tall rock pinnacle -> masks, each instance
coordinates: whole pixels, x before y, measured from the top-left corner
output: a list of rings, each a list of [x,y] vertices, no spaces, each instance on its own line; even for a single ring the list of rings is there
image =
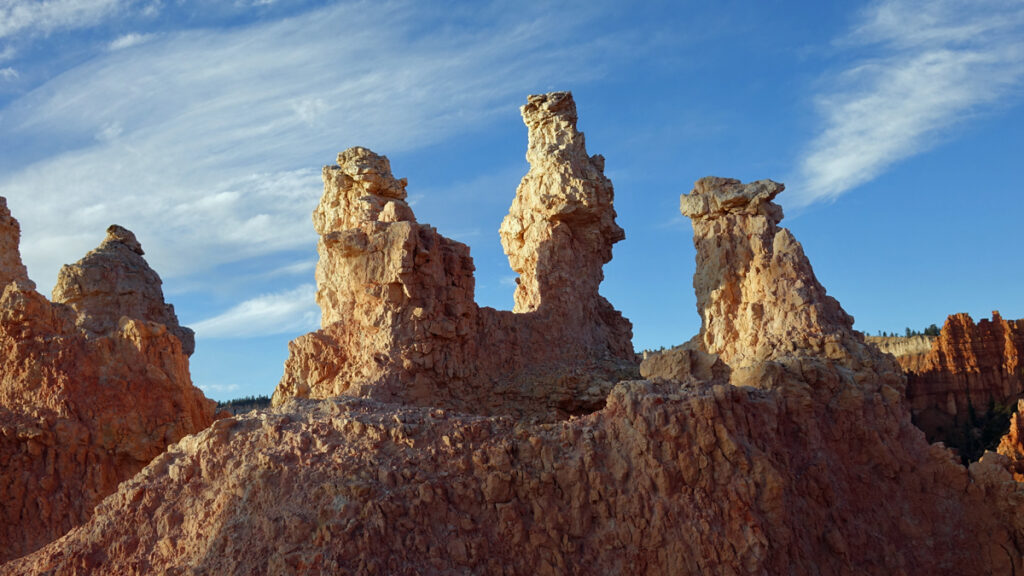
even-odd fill
[[[0,292],[8,283],[17,282],[26,289],[35,289],[35,284],[28,277],[26,268],[22,262],[19,249],[20,237],[20,225],[12,216],[7,206],[6,198],[0,197]]]
[[[290,396],[330,397],[344,394],[489,413],[515,413],[541,417],[586,412],[602,405],[613,383],[623,377],[635,376],[636,364],[631,341],[631,324],[598,293],[603,266],[611,257],[611,245],[624,237],[615,220],[611,183],[602,175],[603,159],[586,155],[582,134],[576,130],[576,108],[569,92],[530,97],[522,112],[529,131],[531,169],[522,182],[500,232],[513,268],[522,275],[513,313],[480,307],[474,302],[474,266],[467,246],[442,236],[434,227],[417,222],[406,200],[406,180],[393,177],[388,159],[359,146],[339,153],[338,164],[323,169],[324,194],[312,217],[318,234],[317,299],[322,311],[321,330],[295,340],[275,397],[277,404]]]
[[[164,324],[181,342],[183,352],[190,356],[194,350],[194,333],[190,328],[180,326],[172,305],[165,303],[159,275],[152,269],[143,257],[144,251],[133,233],[120,225],[111,225],[107,230],[107,234],[100,246],[75,263],[61,268],[52,295],[53,302],[70,305],[78,315],[77,323],[82,329],[95,334],[105,334],[117,329],[122,316]]]
[[[602,266],[611,260],[613,244],[625,238],[624,231],[615,223],[612,182],[603,175],[604,159],[601,155],[587,156],[583,134],[577,130],[577,112],[571,93],[557,92],[530,96],[520,111],[528,128],[529,144],[526,156],[532,167],[519,186],[511,207],[500,228],[502,243],[513,270],[520,274],[515,300],[515,312],[532,312],[544,305],[575,314],[585,313],[578,305],[595,301],[603,275]]]

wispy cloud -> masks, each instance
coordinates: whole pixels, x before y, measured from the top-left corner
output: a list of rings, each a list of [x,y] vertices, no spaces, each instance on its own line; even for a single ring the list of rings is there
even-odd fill
[[[331,162],[338,150],[362,144],[385,154],[417,149],[471,128],[476,129],[496,116],[514,115],[526,93],[587,80],[601,74],[602,62],[615,57],[612,37],[591,38],[584,28],[585,8],[502,10],[465,9],[457,27],[438,27],[439,10],[414,2],[364,2],[333,5],[289,19],[222,30],[167,32],[129,50],[109,51],[61,75],[0,112],[0,142],[48,142],[47,146],[15,146],[0,157],[0,191],[22,223],[24,258],[41,289],[50,287],[61,264],[75,260],[96,244],[106,226],[115,221],[137,232],[153,265],[165,278],[198,273],[224,263],[314,244],[309,216],[320,195],[319,166]]]
[[[110,42],[108,46],[109,50],[120,50],[141,44],[150,40],[155,36],[152,34],[129,33],[121,36]]]
[[[63,29],[85,28],[95,25],[108,16],[115,13],[129,3],[125,0],[8,0],[0,4],[0,38],[5,38],[21,33],[40,33],[44,34]]]
[[[7,81],[16,79],[19,77],[19,73],[13,68],[9,67],[4,68],[0,69],[0,79]]]
[[[191,325],[199,339],[210,338],[243,338],[297,332],[303,332],[315,329],[319,326],[320,311],[315,302],[315,287],[310,283],[284,292],[262,295],[243,302],[216,316]]]
[[[836,44],[839,49],[854,55],[851,64],[835,77],[816,100],[824,120],[822,131],[808,146],[800,167],[800,180],[792,187],[794,200],[800,204],[832,199],[877,177],[894,163],[929,149],[963,118],[1020,95],[1015,90],[1024,79],[1024,2],[1017,0],[888,0],[873,3],[864,13],[854,30]]]
[[[208,396],[222,396],[238,392],[241,388],[238,384],[232,383],[233,384],[204,383],[200,382],[195,384]]]

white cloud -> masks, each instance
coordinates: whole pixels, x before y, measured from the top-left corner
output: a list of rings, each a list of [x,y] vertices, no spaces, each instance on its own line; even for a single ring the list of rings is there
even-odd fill
[[[108,46],[109,50],[120,50],[144,43],[152,39],[154,35],[152,34],[146,34],[130,33],[121,36],[110,42]]]
[[[226,263],[315,245],[310,216],[321,193],[320,166],[332,162],[338,151],[358,144],[386,154],[419,148],[500,117],[516,116],[516,107],[539,86],[569,87],[600,73],[613,39],[586,36],[584,13],[573,7],[573,15],[496,11],[484,18],[468,7],[460,28],[437,29],[438,14],[418,2],[339,4],[285,20],[232,29],[166,33],[128,50],[110,51],[64,73],[0,111],[0,142],[52,142],[51,152],[39,154],[40,147],[14,147],[0,159],[0,191],[23,226],[22,251],[31,275],[45,292],[52,285],[61,264],[73,261],[100,242],[104,228],[115,222],[134,230],[143,243],[150,262],[166,279],[201,273]]]
[[[208,396],[221,396],[237,392],[242,388],[237,384],[221,384],[197,383],[197,386]]]
[[[0,38],[10,37],[20,33],[39,33],[46,34],[58,30],[91,27],[128,4],[125,0],[7,0],[0,4]]]
[[[14,47],[10,46],[5,46],[0,52],[0,62],[3,62],[11,60],[17,55],[17,51]]]
[[[834,198],[877,177],[894,163],[929,149],[962,119],[1018,95],[1014,90],[1024,79],[1024,4],[1018,0],[938,1],[891,0],[872,3],[853,32],[837,44],[841,49],[866,52],[835,78],[829,90],[816,99],[824,120],[823,129],[807,148],[792,199],[801,204]]]
[[[19,78],[19,74],[14,68],[8,67],[0,69],[0,79],[8,81],[13,80]]]
[[[241,338],[315,330],[319,325],[320,311],[315,302],[315,285],[306,284],[288,291],[258,296],[235,306],[220,315],[192,324],[198,338]]]

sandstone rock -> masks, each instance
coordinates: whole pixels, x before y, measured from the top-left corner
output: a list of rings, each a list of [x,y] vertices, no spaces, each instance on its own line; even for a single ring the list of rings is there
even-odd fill
[[[767,180],[744,184],[737,180],[709,177],[697,181],[692,192],[681,197],[681,212],[691,218],[697,255],[697,270],[693,280],[702,326],[696,345],[704,352],[717,355],[731,368],[733,384],[767,387],[777,381],[764,373],[766,363],[774,363],[798,374],[805,369],[803,358],[841,365],[850,370],[881,378],[887,386],[902,388],[898,368],[891,359],[868,347],[861,334],[852,329],[853,320],[825,290],[818,281],[800,245],[788,230],[777,226],[783,217],[781,208],[771,200],[784,189],[784,185]]]
[[[0,286],[5,286],[12,282],[18,282],[23,288],[31,290],[35,288],[34,283],[28,278],[26,269],[22,262],[19,250],[20,234],[20,225],[12,216],[7,206],[6,198],[0,197]]]
[[[930,445],[911,422],[903,394],[904,378],[892,358],[863,342],[838,304],[826,296],[793,236],[776,226],[782,212],[769,200],[782,186],[705,178],[686,206],[693,217],[699,259],[695,280],[704,323],[698,338],[642,365],[655,381],[625,381],[614,386],[603,409],[559,422],[533,422],[343,396],[317,402],[292,398],[267,411],[227,419],[178,443],[102,503],[91,521],[41,551],[0,567],[0,574],[99,572],[126,574],[158,573],[575,574],[1015,574],[1024,570],[1019,542],[1024,542],[1024,492],[1007,471],[1008,458],[992,453],[965,470],[942,445]],[[323,368],[329,374],[345,363],[346,349],[320,331],[308,339],[338,361]]]
[[[165,303],[160,278],[143,257],[144,251],[133,233],[117,224],[108,227],[106,237],[99,247],[74,264],[64,266],[60,271],[52,296],[54,302],[69,305],[77,314],[78,326],[91,334],[104,335],[117,330],[122,317],[134,318],[162,324],[181,341],[182,350],[188,357],[194,352],[194,333],[190,328],[180,326],[172,305]]]
[[[933,336],[923,335],[915,335],[910,337],[880,336],[865,336],[866,341],[874,345],[883,352],[894,355],[904,370],[914,370],[930,351],[937,338]]]
[[[934,441],[943,440],[948,434],[961,428],[972,408],[979,414],[984,414],[990,404],[1014,405],[1024,392],[1024,373],[1021,368],[1024,355],[1024,320],[1005,320],[994,310],[991,321],[984,319],[975,324],[969,315],[962,313],[949,316],[927,354],[910,354],[897,357],[908,377],[907,396],[915,422]]]
[[[406,180],[393,178],[388,159],[358,146],[339,154],[337,165],[323,168],[324,194],[312,217],[318,234],[317,300],[322,310],[321,330],[292,341],[284,375],[273,397],[276,405],[293,396],[323,398],[342,394],[489,414],[509,414],[546,419],[599,409],[615,381],[637,375],[629,322],[598,293],[603,264],[611,260],[611,246],[625,236],[615,222],[612,185],[603,174],[603,158],[587,156],[582,134],[576,130],[576,109],[569,92],[530,97],[522,112],[529,131],[531,169],[521,183],[500,234],[513,267],[521,276],[514,313],[478,307],[474,300],[474,266],[467,246],[440,235],[435,228],[417,222],[406,200]]]
[[[1016,412],[1012,415],[1008,432],[1000,441],[997,452],[1009,459],[1007,466],[1013,473],[1015,479],[1019,482],[1024,482],[1024,411],[1024,400],[1018,400]]]
[[[190,383],[187,356],[182,353],[180,340],[164,325],[143,317],[121,316],[98,332],[93,330],[104,316],[92,313],[97,302],[118,309],[116,294],[102,294],[100,286],[129,288],[129,294],[159,294],[159,279],[154,291],[137,283],[150,269],[133,258],[118,260],[109,254],[140,248],[125,237],[108,241],[76,268],[65,268],[63,289],[68,293],[69,278],[78,278],[79,309],[85,317],[77,315],[73,307],[48,302],[23,276],[5,286],[0,299],[0,562],[26,554],[57,538],[90,517],[97,504],[173,442],[210,424],[215,405]],[[4,247],[4,262],[19,262],[16,243]],[[147,311],[136,296],[121,312]],[[17,231],[17,224],[5,213],[1,227]]]

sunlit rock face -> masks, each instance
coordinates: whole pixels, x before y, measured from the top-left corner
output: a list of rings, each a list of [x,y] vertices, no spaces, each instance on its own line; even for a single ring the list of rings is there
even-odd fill
[[[408,398],[400,387],[387,402],[344,395],[318,400],[279,397],[276,407],[228,419],[175,445],[98,507],[95,517],[61,541],[0,569],[0,574],[52,571],[247,573],[488,574],[830,574],[1021,574],[1024,494],[1008,470],[1010,458],[991,453],[967,470],[942,445],[929,445],[911,420],[904,398],[905,380],[894,359],[865,343],[837,302],[826,295],[791,233],[777,227],[782,210],[770,200],[782,185],[711,178],[701,180],[682,205],[694,222],[698,267],[694,280],[703,327],[694,340],[643,362],[644,379],[616,383],[599,408],[555,423],[480,413],[508,401],[501,387],[458,388],[481,402],[479,413],[444,408],[454,401],[435,384],[422,388],[436,396]],[[382,242],[398,262],[410,262],[394,293],[377,297],[388,330],[409,330],[435,346],[415,315],[391,325],[390,299],[415,298],[418,247],[427,245],[448,279],[464,268],[460,248],[423,240],[419,227],[408,242]],[[308,371],[348,369],[351,341],[339,340],[344,320],[308,337]],[[469,307],[468,315],[535,319],[543,327],[547,280],[539,272],[518,301],[530,306],[532,289],[541,292],[537,311],[503,315]],[[352,257],[370,259],[372,240],[345,228],[337,239]],[[416,282],[444,297],[453,286],[433,278]],[[442,310],[422,312],[424,318],[460,318],[442,299]],[[400,215],[396,197],[377,194],[397,204],[376,213]],[[522,337],[495,330],[504,346]],[[377,294],[378,284],[368,282],[364,293]],[[316,363],[317,354],[337,361]],[[332,309],[344,310],[346,295]],[[381,357],[383,368],[397,357]]]
[[[0,197],[0,275],[5,283],[0,300],[0,561],[12,559],[42,547],[89,518],[99,502],[179,438],[210,425],[215,405],[190,383],[188,360],[179,337],[150,314],[151,308],[174,312],[163,304],[158,279],[141,258],[141,250],[131,233],[118,227],[97,251],[62,272],[58,293],[80,295],[69,305],[48,302],[27,278],[18,253],[17,225]],[[152,308],[140,305],[148,298],[159,298]]]
[[[898,357],[908,375],[907,394],[916,423],[934,440],[942,440],[947,434],[959,432],[967,421],[972,410],[983,417],[991,405],[1013,405],[1024,392],[1024,320],[1005,320],[994,311],[991,320],[983,319],[976,324],[968,314],[960,313],[948,317],[938,337],[926,355]]]
[[[513,313],[478,307],[474,300],[474,266],[467,246],[440,235],[435,228],[417,222],[406,200],[406,180],[393,177],[388,160],[364,148],[352,148],[338,155],[338,165],[324,167],[325,192],[312,218],[320,236],[317,299],[322,311],[322,329],[292,342],[284,376],[275,393],[276,404],[291,396],[322,398],[345,394],[422,405],[442,406],[479,414],[512,414],[547,419],[599,409],[615,381],[636,375],[630,323],[598,293],[603,265],[611,259],[611,246],[625,235],[615,223],[612,183],[603,175],[603,158],[586,155],[583,134],[576,129],[576,107],[569,92],[532,96],[521,111],[529,131],[529,173],[524,177],[500,232],[513,269],[520,274]]]
[[[52,295],[53,302],[67,304],[77,313],[77,326],[90,333],[101,335],[117,330],[121,317],[135,318],[162,324],[180,340],[183,352],[190,357],[194,350],[194,333],[190,328],[180,326],[172,305],[165,303],[159,275],[151,268],[143,257],[144,251],[133,233],[122,226],[113,225],[108,228],[106,237],[101,244],[76,263],[64,266],[60,271]]]

